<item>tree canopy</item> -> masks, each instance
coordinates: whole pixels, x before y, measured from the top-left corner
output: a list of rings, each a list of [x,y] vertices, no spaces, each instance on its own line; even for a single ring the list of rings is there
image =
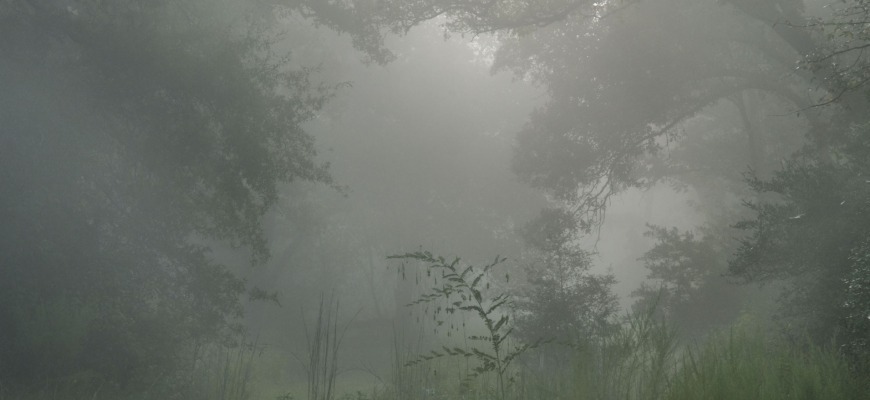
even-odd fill
[[[179,2],[57,2],[36,0],[0,2],[0,122],[0,218],[5,222],[0,230],[0,325],[13,328],[0,330],[0,380],[43,382],[68,376],[73,371],[89,371],[114,383],[146,383],[183,358],[188,345],[224,338],[240,310],[239,296],[246,291],[244,282],[212,259],[208,244],[216,240],[249,249],[252,263],[262,263],[268,256],[260,218],[278,200],[278,184],[298,180],[331,183],[326,165],[317,161],[312,137],[301,128],[329,98],[332,88],[309,81],[307,69],[291,68],[289,54],[275,54],[271,45],[277,34],[268,23],[275,18],[251,4],[198,0]]]

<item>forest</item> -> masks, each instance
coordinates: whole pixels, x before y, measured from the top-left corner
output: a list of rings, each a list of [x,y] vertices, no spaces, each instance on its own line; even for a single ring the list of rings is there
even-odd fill
[[[870,391],[870,0],[0,0],[0,400],[521,400],[868,399]]]

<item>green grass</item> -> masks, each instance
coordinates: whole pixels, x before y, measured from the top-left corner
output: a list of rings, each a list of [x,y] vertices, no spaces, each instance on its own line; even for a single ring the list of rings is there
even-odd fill
[[[825,399],[868,399],[867,382],[860,379],[851,372],[844,358],[831,349],[807,344],[794,345],[768,338],[759,331],[736,328],[730,332],[714,336],[706,344],[689,348],[681,358],[681,368],[672,379],[665,400],[716,399],[802,400]]]
[[[765,333],[760,329],[742,326],[717,334],[698,344],[678,346],[675,333],[671,327],[648,316],[636,314],[627,318],[624,324],[606,337],[590,341],[584,346],[564,350],[574,352],[574,368],[570,370],[542,370],[531,362],[517,371],[518,379],[512,386],[507,398],[527,400],[581,399],[596,400],[779,400],[858,400],[870,398],[868,379],[852,372],[846,360],[832,348],[815,346],[808,343],[792,343]],[[459,379],[440,380],[430,393],[403,397],[407,400],[424,399],[448,399],[485,400],[497,398],[492,377],[481,376],[472,386],[474,390],[458,393]],[[396,399],[389,395],[371,398],[378,400]]]
[[[626,317],[625,321],[607,336],[591,341],[580,348],[576,355],[571,398],[576,398],[634,400],[660,399],[666,388],[669,375],[676,369],[675,356],[677,345],[677,337],[674,329],[653,317],[651,313],[636,313]]]
[[[870,398],[870,377],[854,373],[846,360],[834,348],[786,341],[751,326],[740,325],[695,344],[678,346],[673,329],[648,315],[635,314],[607,336],[587,341],[584,345],[562,348],[572,354],[573,367],[549,369],[536,363],[533,353],[516,364],[510,374],[517,378],[511,382],[506,398],[514,400],[768,400],[862,400]],[[460,358],[441,358],[406,368],[401,377],[402,389],[391,385],[388,379],[376,387],[363,387],[365,383],[338,388],[336,400],[489,400],[499,397],[497,377],[492,373],[478,376],[471,382],[464,382],[471,371],[472,360]],[[281,396],[270,393],[252,373],[259,363],[267,362],[252,353],[257,346],[213,349],[212,356],[199,372],[193,391],[182,398],[273,400]],[[0,400],[146,399],[170,397],[149,395],[121,396],[109,387],[90,386],[86,388],[59,384],[33,392],[17,392],[0,384]],[[305,400],[304,392],[289,398]],[[404,358],[399,356],[395,362],[401,365]],[[279,392],[286,394],[289,386]]]

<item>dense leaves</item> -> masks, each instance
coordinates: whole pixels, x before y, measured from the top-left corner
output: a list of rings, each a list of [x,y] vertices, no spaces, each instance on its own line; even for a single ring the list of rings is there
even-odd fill
[[[851,0],[828,5],[831,10],[831,16],[810,18],[804,26],[824,38],[826,46],[805,54],[803,66],[821,78],[822,84],[829,88],[829,93],[816,100],[819,105],[839,102],[855,105],[860,101],[861,93],[870,79],[870,61],[866,52],[870,38],[866,25],[870,20],[870,3],[865,0]]]
[[[702,230],[698,236],[692,232],[682,232],[675,228],[668,229],[657,226],[650,226],[646,235],[655,239],[657,243],[641,258],[649,272],[648,281],[632,294],[637,298],[634,308],[639,311],[652,310],[673,323],[686,336],[701,336],[718,326],[722,326],[736,319],[741,307],[740,297],[742,293],[724,276],[727,270],[726,261],[728,248],[722,245],[730,242],[708,229]]]
[[[840,331],[845,342],[863,348],[867,340],[866,319],[868,314],[866,283],[866,241],[868,237],[870,187],[868,183],[870,143],[866,126],[855,126],[842,143],[826,152],[812,152],[798,155],[770,180],[750,179],[751,186],[765,199],[746,203],[748,207],[757,212],[757,218],[741,222],[737,226],[752,234],[742,244],[730,266],[731,273],[748,281],[762,281],[785,280],[789,285],[783,300],[783,316],[793,323],[798,324],[818,339],[827,339]]]
[[[592,255],[573,240],[576,231],[575,220],[563,211],[550,209],[543,212],[523,229],[523,236],[528,246],[522,261],[526,279],[517,296],[517,321],[518,336],[528,343],[543,339],[553,341],[555,345],[542,349],[540,363],[549,373],[570,367],[564,345],[571,346],[587,344],[606,334],[613,323],[618,307],[617,298],[612,289],[616,279],[611,275],[591,273]]]
[[[182,351],[194,343],[220,339],[240,310],[238,300],[245,285],[224,267],[212,261],[207,243],[219,241],[249,248],[252,262],[261,263],[268,255],[259,219],[277,199],[277,184],[294,180],[330,182],[324,166],[316,162],[312,139],[299,125],[312,117],[328,96],[327,90],[310,83],[304,70],[289,70],[284,56],[271,53],[268,23],[253,24],[258,10],[221,2],[192,0],[183,2],[88,2],[13,1],[0,3],[0,130],[0,220],[4,220],[0,235],[0,380],[48,382],[87,370],[95,379],[121,383],[134,382],[151,384],[188,354]]]

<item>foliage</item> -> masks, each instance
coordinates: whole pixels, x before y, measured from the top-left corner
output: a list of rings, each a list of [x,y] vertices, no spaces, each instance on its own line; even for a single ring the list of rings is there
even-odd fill
[[[354,46],[368,54],[368,60],[383,63],[393,60],[396,56],[384,47],[384,38],[388,33],[405,34],[413,28],[427,21],[441,18],[447,30],[463,34],[475,35],[503,30],[518,33],[526,32],[531,29],[580,16],[591,19],[612,8],[620,7],[634,1],[624,1],[601,3],[589,0],[524,1],[461,2],[442,0],[392,0],[372,2],[356,2],[351,4],[340,2],[322,2],[315,0],[300,0],[302,14],[333,15],[329,18],[314,19],[337,30],[349,33],[353,39]]]
[[[800,1],[709,1],[665,0],[649,2],[510,2],[511,8],[497,1],[488,6],[421,0],[391,13],[382,13],[384,25],[403,30],[433,16],[445,15],[445,27],[453,32],[498,31],[499,39],[493,70],[509,70],[521,78],[541,83],[547,90],[548,102],[534,113],[518,139],[513,168],[524,181],[551,194],[555,204],[576,219],[575,230],[588,231],[602,221],[609,198],[629,187],[646,187],[683,172],[675,169],[657,170],[671,145],[685,138],[692,123],[710,118],[728,122],[721,132],[747,133],[750,167],[771,170],[773,150],[761,140],[764,125],[749,117],[753,98],[764,103],[770,114],[785,114],[792,125],[778,128],[809,137],[820,152],[828,152],[828,146],[838,146],[850,123],[863,121],[864,102],[849,100],[844,107],[813,109],[826,98],[837,98],[844,89],[853,90],[866,80],[863,71],[865,1],[847,1],[830,19],[816,20],[816,27],[833,30],[832,34],[815,36],[801,24],[809,15]],[[783,264],[774,254],[794,259],[798,265],[819,267],[814,274],[778,274],[776,279],[802,277],[790,298],[815,298],[793,308],[820,321],[819,327],[831,326],[844,293],[842,281],[849,271],[819,262],[824,259],[846,260],[862,234],[848,236],[850,231],[831,227],[802,238],[794,253],[783,251],[766,253],[766,242],[750,251],[774,265]],[[649,255],[648,259],[663,275],[666,261],[675,273],[663,279],[677,279],[691,271],[675,272],[681,267],[714,271],[724,257],[700,256],[696,244],[663,236],[661,251],[671,242],[678,244],[684,255]],[[695,182],[736,175],[732,166],[723,171],[712,171]],[[839,191],[831,175],[818,186],[822,195]],[[850,243],[833,253],[823,251],[826,242]],[[805,56],[813,68],[794,69],[795,62]],[[725,294],[724,282],[720,280],[711,286]],[[705,285],[717,280],[705,272]],[[683,290],[692,285],[679,284],[674,287]],[[781,220],[801,214],[779,215]],[[776,240],[799,239],[788,235]],[[835,58],[841,67],[830,67]],[[841,198],[827,207],[838,207]],[[810,243],[813,234],[822,238]],[[679,261],[685,255],[692,261]]]
[[[541,273],[541,276],[529,279],[529,288],[522,291],[522,296],[517,302],[519,313],[516,324],[519,336],[528,341],[539,339],[555,340],[563,344],[580,342],[606,331],[617,308],[617,299],[610,289],[616,280],[610,275],[583,274],[565,281],[560,281],[546,271],[532,271],[542,265],[549,269],[550,265],[542,264],[537,266],[530,266],[528,273]]]
[[[433,309],[433,317],[438,325],[444,324],[447,317],[457,312],[471,314],[485,326],[486,334],[468,336],[474,342],[483,342],[481,346],[473,345],[469,348],[442,346],[443,351],[433,350],[408,363],[410,365],[438,358],[450,356],[460,356],[477,360],[479,364],[467,378],[471,380],[478,376],[491,372],[495,373],[498,381],[496,389],[499,399],[506,399],[510,377],[508,368],[516,358],[528,350],[540,345],[540,341],[536,342],[511,345],[509,341],[514,330],[509,310],[513,306],[511,296],[507,293],[500,293],[491,297],[487,294],[490,284],[486,280],[491,269],[506,260],[497,256],[491,263],[477,269],[472,265],[463,268],[458,257],[449,262],[443,257],[437,257],[425,251],[389,256],[388,258],[417,261],[426,264],[427,277],[434,274],[435,287],[408,305],[430,305]],[[457,326],[451,326],[451,330],[458,330]]]
[[[260,219],[277,198],[278,184],[295,180],[330,182],[325,166],[315,161],[314,141],[301,127],[328,98],[331,90],[308,81],[308,71],[289,69],[285,56],[271,52],[272,33],[259,8],[207,0],[108,3],[82,0],[69,2],[31,1],[0,2],[0,112],[0,220],[0,325],[11,328],[0,331],[0,380],[39,387],[83,371],[130,388],[147,386],[181,365],[192,342],[216,341],[234,331],[232,320],[240,314],[239,296],[245,291],[244,282],[212,259],[209,244],[220,242],[249,249],[253,264],[268,258]],[[55,368],[21,368],[32,360],[44,360],[63,354]],[[39,338],[49,326],[70,328],[65,339]],[[65,319],[48,310],[63,302],[78,310]]]
[[[795,58],[791,53],[806,54],[819,46],[809,33],[785,23],[801,19],[804,8],[799,1],[754,2],[742,0],[714,1],[664,0],[649,2],[625,1],[597,2],[582,0],[487,2],[483,3],[436,0],[401,0],[358,4],[355,10],[360,23],[374,26],[364,43],[377,48],[385,31],[404,33],[423,22],[440,16],[446,33],[477,34],[494,31],[498,37],[493,71],[509,70],[521,78],[542,84],[548,92],[548,102],[535,112],[520,136],[512,166],[524,181],[553,195],[574,217],[589,223],[600,222],[609,197],[629,187],[649,184],[640,179],[648,166],[648,156],[660,156],[669,143],[683,135],[682,125],[715,106],[751,91],[770,95],[773,100],[794,109],[805,109],[812,104],[803,97],[816,75],[792,74]],[[803,113],[803,121],[821,136],[826,128],[818,113]],[[824,84],[821,91],[834,89]]]
[[[868,382],[862,375],[851,369],[846,359],[834,347],[813,345],[804,341],[794,342],[764,332],[745,320],[729,329],[712,335],[694,345],[678,346],[674,328],[647,310],[634,312],[626,316],[621,325],[608,334],[572,352],[574,367],[565,375],[553,375],[551,380],[523,377],[511,390],[512,397],[530,400],[545,400],[557,398],[576,398],[601,400],[756,399],[817,399],[855,400],[865,398]],[[471,395],[465,399],[482,399],[487,397]],[[411,398],[429,399],[425,395]]]
[[[805,54],[802,66],[824,79],[824,84],[832,89],[826,95],[816,100],[817,105],[824,105],[836,102],[854,103],[856,99],[850,97],[855,94],[859,95],[866,90],[865,86],[870,80],[870,59],[865,52],[870,45],[870,34],[865,26],[870,18],[870,3],[866,0],[848,0],[830,3],[831,15],[824,17],[812,17],[803,26],[823,37],[827,46]]]
[[[600,223],[608,198],[630,187],[644,187],[651,184],[647,170],[655,165],[649,160],[666,156],[671,144],[687,136],[686,124],[715,107],[747,91],[765,92],[778,102],[805,105],[796,90],[802,83],[776,73],[791,68],[791,62],[780,57],[782,43],[746,36],[756,30],[756,22],[730,13],[719,3],[690,1],[656,1],[636,4],[608,17],[588,20],[576,18],[539,29],[532,34],[505,39],[496,59],[495,68],[508,69],[545,85],[551,98],[535,115],[520,134],[513,166],[524,181],[551,193],[581,220]]]
[[[867,293],[862,284],[865,273],[864,251],[870,225],[867,199],[870,195],[866,177],[870,171],[867,156],[870,152],[867,126],[856,126],[842,142],[825,150],[811,148],[789,161],[783,170],[767,181],[749,177],[749,183],[758,194],[758,200],[745,203],[758,215],[753,219],[743,221],[737,225],[751,234],[742,243],[729,268],[732,274],[747,281],[768,282],[774,280],[785,280],[789,286],[782,299],[783,315],[789,323],[805,328],[813,338],[825,342],[837,335],[842,341],[858,346],[867,339],[867,331],[855,330],[858,315],[867,315]]]
[[[595,399],[659,399],[666,392],[668,379],[676,365],[674,356],[677,349],[676,331],[666,321],[655,315],[653,308],[645,310],[635,310],[625,316],[624,320],[612,330],[590,342],[586,346],[579,348],[575,356],[574,383],[573,392]]]
[[[680,368],[670,381],[669,388],[664,399],[777,399],[860,399],[866,396],[867,382],[862,380],[851,371],[846,360],[833,349],[811,345],[805,347],[771,340],[759,331],[737,326],[728,333],[715,335],[705,344],[687,349],[680,358]]]
[[[649,225],[646,235],[656,239],[656,243],[642,258],[646,267],[650,271],[647,277],[650,281],[645,282],[632,294],[637,300],[633,307],[640,309],[656,308],[658,314],[667,318],[684,334],[691,336],[698,336],[719,325],[725,325],[738,317],[740,303],[738,298],[741,293],[724,275],[727,271],[726,258],[722,243],[726,241],[708,230],[699,239],[693,232],[682,232],[675,228],[668,229],[664,227]]]
[[[663,175],[651,173],[665,156],[670,145],[686,137],[686,127],[697,120],[721,117],[724,104],[733,104],[726,113],[738,115],[723,132],[743,131],[749,138],[750,167],[769,166],[774,161],[758,133],[766,127],[748,117],[746,96],[762,99],[771,114],[786,114],[793,125],[782,130],[808,136],[823,153],[830,146],[839,146],[851,123],[864,121],[866,105],[860,98],[841,98],[843,93],[860,88],[866,81],[866,1],[850,0],[834,8],[833,15],[805,23],[810,16],[803,2],[783,0],[761,2],[742,0],[708,1],[666,0],[647,2],[522,1],[470,4],[429,0],[417,0],[391,11],[378,9],[370,23],[402,32],[426,19],[443,16],[447,30],[462,33],[498,32],[499,41],[493,70],[510,70],[520,77],[540,83],[548,90],[548,102],[534,114],[519,136],[513,167],[523,180],[550,193],[558,206],[577,219],[576,229],[587,231],[602,221],[609,198],[629,187],[646,187],[682,171],[665,170]],[[802,303],[806,315],[828,315],[821,310],[832,310],[842,301],[844,270],[821,277],[835,296],[823,298],[818,279],[795,283],[795,298],[807,297],[804,288],[815,288],[816,304]],[[820,250],[828,240],[839,241],[844,231],[833,228],[834,235],[795,249],[797,264],[808,265],[830,256],[843,261],[862,235],[845,238],[850,243],[834,255]],[[703,182],[735,173],[734,167],[702,177]],[[842,100],[843,107],[813,108],[832,100]],[[830,193],[839,190],[830,181],[821,186]],[[804,57],[805,65],[795,72],[794,63]],[[386,0],[373,7],[388,7],[396,4]],[[794,278],[801,274],[778,274],[778,278]],[[824,35],[814,35],[808,27],[818,28]],[[765,261],[782,265],[770,255]],[[687,242],[682,250],[693,252]]]
[[[592,265],[591,254],[581,248],[575,240],[574,220],[559,209],[543,210],[540,216],[525,226],[522,233],[528,248],[523,259],[526,278],[519,286],[516,303],[517,313],[515,322],[518,336],[528,343],[537,340],[554,341],[555,345],[542,348],[538,356],[547,359],[545,372],[568,368],[566,353],[561,346],[582,344],[607,331],[618,308],[617,296],[611,291],[616,279],[611,275],[598,275],[589,272]],[[540,358],[538,366],[546,361]]]
[[[858,365],[866,370],[870,370],[870,338],[867,334],[870,330],[870,247],[870,242],[867,238],[854,249],[850,258],[852,269],[845,282],[846,288],[844,306],[845,311],[844,332],[848,340],[848,350],[855,357]]]

